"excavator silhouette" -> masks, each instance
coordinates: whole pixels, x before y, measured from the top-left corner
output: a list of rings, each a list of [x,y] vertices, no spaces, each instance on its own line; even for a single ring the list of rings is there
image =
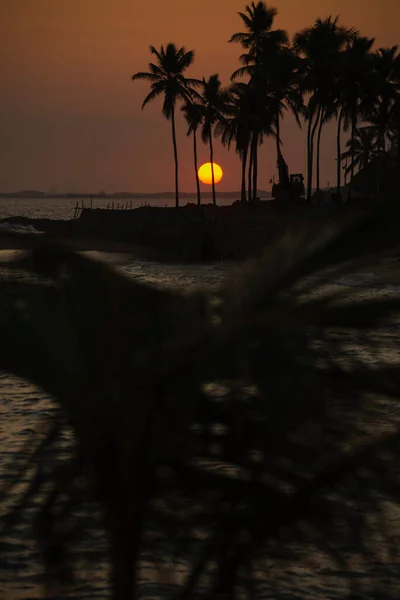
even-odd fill
[[[281,201],[285,204],[298,204],[304,202],[305,193],[304,178],[303,174],[289,174],[288,166],[280,150],[279,151],[277,164],[279,176],[279,183],[274,183],[272,187],[272,197],[277,200]]]

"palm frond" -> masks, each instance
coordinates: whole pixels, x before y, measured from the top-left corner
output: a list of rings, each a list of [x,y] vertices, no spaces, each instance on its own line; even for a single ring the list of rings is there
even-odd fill
[[[131,76],[133,81],[138,80],[142,80],[147,81],[152,83],[156,83],[160,80],[159,76],[153,73],[142,72],[138,72]]]
[[[96,262],[59,247],[39,247],[14,266],[41,279],[29,285],[20,277],[2,281],[0,323],[4,342],[0,350],[0,367],[28,378],[53,393],[68,415],[79,443],[69,465],[47,472],[39,470],[27,493],[36,496],[52,480],[54,492],[44,501],[36,533],[47,548],[69,542],[57,536],[68,514],[57,509],[66,494],[76,515],[95,500],[104,506],[115,572],[127,577],[123,597],[132,598],[137,543],[149,558],[156,556],[157,540],[173,540],[176,552],[182,552],[189,564],[189,577],[180,588],[183,595],[196,592],[198,580],[212,562],[208,585],[233,598],[244,568],[255,586],[253,562],[274,558],[281,535],[285,532],[285,544],[300,561],[296,548],[320,551],[320,544],[333,561],[345,542],[363,553],[371,510],[375,513],[379,490],[397,504],[399,483],[392,470],[398,456],[398,426],[394,423],[389,433],[362,430],[366,418],[374,422],[382,397],[400,398],[400,374],[397,363],[385,364],[375,354],[378,328],[390,328],[400,312],[400,298],[349,298],[345,288],[333,292],[325,285],[353,269],[353,246],[381,217],[374,213],[344,229],[334,225],[321,232],[299,231],[279,241],[258,260],[210,297],[207,292],[179,295],[134,282]],[[157,528],[150,541],[144,533],[132,537],[131,523],[140,523],[140,531],[149,520]],[[195,530],[205,538],[197,552],[190,552],[184,537],[192,535],[191,547],[196,546]],[[158,466],[172,467],[174,475],[167,480],[156,476]],[[225,385],[217,398],[204,389],[211,382]],[[59,424],[50,432],[45,448],[49,453],[59,432]],[[115,376],[120,383],[119,392],[109,385]],[[71,353],[80,358],[75,364],[64,358]],[[380,345],[391,343],[384,329]],[[84,475],[85,491],[75,485]],[[40,466],[43,449],[33,459]],[[37,357],[29,356],[31,347],[37,348]],[[345,482],[352,479],[351,494]],[[366,356],[375,353],[372,365]],[[366,468],[371,475],[363,483]],[[164,545],[163,559],[170,556]],[[383,472],[391,473],[385,484]],[[388,215],[388,206],[378,214]],[[83,384],[83,395],[75,392]],[[246,544],[238,533],[246,533]]]
[[[231,36],[231,38],[227,41],[230,43],[242,43],[240,44],[246,43],[249,37],[249,34],[247,33],[241,33],[239,32]]]
[[[164,86],[161,84],[153,84],[153,86],[155,86],[145,98],[142,104],[142,109],[150,102],[155,99],[161,96],[164,92]]]

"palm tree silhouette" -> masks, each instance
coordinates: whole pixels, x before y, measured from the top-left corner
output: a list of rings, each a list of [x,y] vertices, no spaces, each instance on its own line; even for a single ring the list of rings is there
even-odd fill
[[[396,45],[390,48],[379,48],[374,55],[373,66],[373,75],[374,79],[373,84],[372,91],[365,103],[364,116],[365,120],[375,127],[377,132],[377,144],[378,154],[376,163],[377,191],[377,196],[380,197],[382,163],[382,159],[386,153],[391,120],[392,108],[395,103],[400,91],[400,54]]]
[[[256,120],[257,124],[256,129],[253,128],[249,167],[249,196],[255,199],[257,195],[257,181],[258,145],[261,141],[263,134],[276,135],[278,163],[281,156],[280,135],[280,120],[286,107],[284,100],[293,109],[297,119],[298,97],[295,93],[293,85],[294,58],[288,47],[288,35],[286,31],[279,29],[273,31],[272,27],[278,10],[273,7],[269,7],[261,1],[256,4],[247,5],[244,13],[239,13],[247,31],[234,34],[228,41],[239,43],[248,51],[241,55],[240,60],[243,65],[232,74],[231,80],[235,81],[239,76],[250,75],[255,97],[258,101],[258,114],[262,113],[263,117]],[[272,130],[271,115],[275,111],[275,129]],[[253,179],[253,195],[251,191],[251,179]]]
[[[282,30],[272,30],[274,20],[278,12],[275,7],[268,7],[265,2],[260,1],[256,4],[253,2],[245,7],[245,11],[238,13],[246,28],[246,32],[240,32],[233,34],[229,40],[229,43],[240,43],[248,52],[241,57],[242,62],[246,65],[251,61],[258,63],[258,58],[260,53],[265,53],[265,47],[266,43],[270,44],[271,50],[288,42],[288,38],[287,33]]]
[[[397,152],[397,158],[399,169],[400,167],[400,93],[397,93],[390,112],[389,137],[390,141],[392,145],[392,149],[395,148]]]
[[[213,204],[216,205],[215,186],[214,170],[213,166],[214,160],[214,151],[212,139],[216,124],[224,119],[224,113],[228,97],[227,91],[223,89],[218,74],[210,75],[207,81],[204,77],[202,83],[203,90],[202,100],[202,104],[198,105],[203,115],[202,133],[201,133],[203,142],[209,144],[212,181],[212,196]]]
[[[294,36],[294,49],[304,59],[303,64],[304,68],[302,82],[302,89],[305,94],[310,94],[306,115],[308,121],[307,144],[307,197],[309,202],[312,196],[313,176],[314,139],[318,126],[327,120],[327,115],[332,113],[332,105],[333,99],[332,88],[337,78],[340,53],[346,43],[357,31],[339,25],[339,17],[334,18],[330,16],[322,21],[319,17],[313,25],[305,28]]]
[[[355,141],[358,120],[363,109],[363,104],[371,93],[372,77],[373,70],[371,49],[375,39],[354,34],[351,39],[347,41],[344,49],[340,57],[340,66],[337,84],[337,157],[337,193],[340,194],[341,182],[341,137],[342,125],[345,130],[351,128],[351,141],[350,148],[355,148]],[[355,156],[351,156],[351,165],[355,166]],[[351,174],[351,180],[354,174],[354,170]]]
[[[249,170],[248,174],[249,180],[249,201],[255,202],[257,197],[258,165],[258,146],[262,144],[265,137],[273,136],[276,137],[275,121],[276,109],[276,100],[271,91],[269,84],[264,81],[256,75],[250,79],[249,86],[251,123],[251,134],[250,153]]]
[[[202,106],[192,101],[189,101],[184,104],[182,108],[188,127],[187,134],[188,136],[193,135],[194,166],[196,182],[197,196],[197,203],[200,207],[201,202],[200,183],[198,174],[197,151],[197,138],[196,134],[198,129],[203,121]]]
[[[364,126],[355,130],[354,134],[348,141],[346,145],[347,149],[341,156],[341,159],[349,159],[350,161],[346,170],[353,178],[356,167],[360,170],[364,169],[376,155],[377,151],[377,135],[376,128],[372,126]]]
[[[246,203],[246,170],[249,147],[251,136],[251,96],[249,84],[239,83],[234,83],[229,90],[229,99],[225,107],[226,114],[225,118],[217,123],[215,129],[215,134],[221,136],[221,143],[229,148],[232,142],[236,141],[236,151],[239,155],[241,160],[241,201]]]
[[[299,116],[303,108],[303,97],[299,87],[299,60],[288,46],[281,46],[267,39],[266,43],[261,43],[258,54],[258,62],[252,61],[249,53],[241,56],[242,60],[246,60],[248,64],[235,71],[232,76],[233,81],[246,74],[250,75],[252,83],[258,88],[256,94],[264,96],[266,104],[273,113],[278,165],[282,155],[280,132],[280,123],[286,110],[291,110],[299,127],[301,124]]]
[[[149,63],[149,72],[140,72],[136,73],[132,76],[132,80],[143,80],[151,83],[151,90],[143,102],[142,109],[151,101],[161,96],[164,97],[162,112],[167,120],[171,120],[173,145],[175,166],[175,197],[176,207],[179,207],[179,183],[178,156],[176,139],[175,116],[176,104],[178,100],[182,100],[186,102],[190,101],[197,95],[194,88],[200,84],[198,80],[190,78],[185,78],[184,73],[192,64],[194,60],[194,50],[186,51],[184,47],[178,49],[175,44],[169,43],[166,47],[162,46],[158,51],[154,46],[150,46],[150,53],[156,57],[156,63]]]
[[[373,101],[370,107],[366,109],[366,119],[377,127],[378,145],[380,151],[384,153],[386,149],[386,139],[389,129],[390,124],[392,107],[397,99],[400,92],[400,53],[397,46],[389,48],[379,48],[374,55],[374,96],[371,95]]]
[[[215,134],[221,136],[221,143],[229,148],[234,140],[236,143],[236,152],[239,154],[242,165],[241,188],[241,201],[246,203],[247,197],[246,186],[247,160],[249,156],[250,144],[252,138],[252,134],[254,115],[254,90],[248,83],[236,82],[229,89],[229,98],[225,109],[226,115],[224,119],[218,122],[215,128]],[[251,182],[252,172],[249,168],[249,202],[251,199]]]
[[[316,154],[316,192],[320,192],[320,172],[321,144],[322,130],[324,125],[331,121],[331,120],[336,114],[336,105],[335,100],[333,92],[332,94],[327,102],[324,110],[321,114],[320,120],[317,133]]]

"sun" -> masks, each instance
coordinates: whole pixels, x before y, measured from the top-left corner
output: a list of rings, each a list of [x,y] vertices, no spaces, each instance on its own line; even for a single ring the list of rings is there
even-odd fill
[[[198,173],[199,178],[202,183],[212,185],[212,176],[211,163],[209,162],[204,164],[199,168]],[[214,176],[214,180],[215,184],[219,183],[223,177],[223,173],[222,169],[219,165],[214,162],[213,165]]]

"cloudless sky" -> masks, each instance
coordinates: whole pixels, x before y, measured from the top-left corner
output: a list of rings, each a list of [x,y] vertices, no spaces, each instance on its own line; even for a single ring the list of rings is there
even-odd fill
[[[131,74],[146,69],[150,59],[149,44],[159,46],[170,41],[196,51],[195,63],[188,73],[195,77],[218,73],[226,86],[233,70],[238,67],[239,45],[226,43],[231,34],[244,28],[236,12],[243,10],[245,2],[240,0],[54,0],[0,0],[0,191],[32,188],[47,190],[54,186],[60,191],[108,191],[127,190],[143,192],[173,190],[173,159],[170,123],[161,116],[161,103],[156,101],[142,112],[141,103],[148,90],[148,83],[131,81]],[[290,35],[313,22],[316,17],[340,14],[343,25],[356,27],[364,34],[376,38],[377,45],[391,46],[400,43],[400,0],[382,0],[371,2],[364,0],[277,0],[271,4],[279,9],[275,27],[287,29]],[[287,118],[283,128],[284,155],[292,172],[305,171],[305,131],[298,130],[292,119]],[[195,191],[191,141],[187,139],[182,117],[178,114],[178,137],[182,191]],[[229,153],[216,141],[215,160],[224,168],[225,176],[217,189],[232,190],[240,189],[240,164],[233,150]],[[335,181],[335,128],[331,126],[324,131],[322,182]],[[259,188],[269,189],[269,181],[275,172],[276,158],[273,141],[269,140],[260,151]],[[208,148],[200,145],[199,161],[208,161]]]

